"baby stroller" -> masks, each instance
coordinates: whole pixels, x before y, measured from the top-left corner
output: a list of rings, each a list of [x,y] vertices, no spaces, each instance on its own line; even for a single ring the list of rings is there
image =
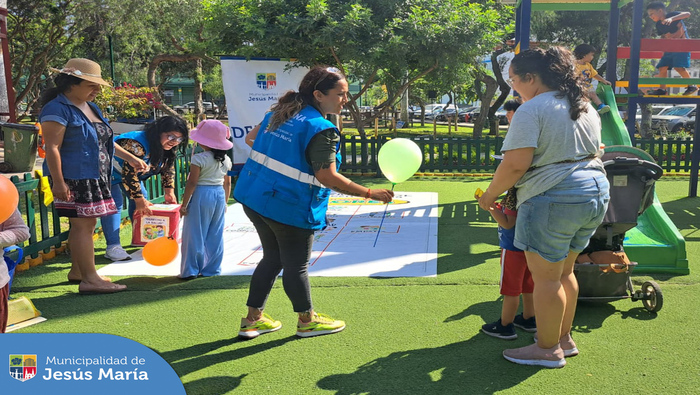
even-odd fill
[[[663,296],[659,285],[653,281],[645,282],[640,290],[634,290],[630,275],[637,263],[629,261],[623,249],[624,233],[637,226],[637,219],[654,201],[654,182],[661,177],[663,170],[658,164],[644,158],[651,159],[646,152],[629,146],[609,146],[602,158],[610,185],[610,202],[603,221],[591,239],[588,247],[579,256],[573,269],[579,284],[579,300],[608,302],[629,297],[633,301],[641,301],[646,309],[651,312],[658,312],[663,304]]]

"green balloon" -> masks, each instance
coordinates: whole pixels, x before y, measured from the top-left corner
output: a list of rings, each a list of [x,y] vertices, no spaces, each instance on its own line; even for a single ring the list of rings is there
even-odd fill
[[[403,138],[394,138],[383,145],[378,154],[378,163],[381,170],[388,180],[395,184],[402,182],[413,176],[423,162],[423,155],[417,144],[411,140]]]

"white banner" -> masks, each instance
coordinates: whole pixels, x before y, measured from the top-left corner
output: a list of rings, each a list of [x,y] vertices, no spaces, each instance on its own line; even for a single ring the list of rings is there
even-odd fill
[[[225,94],[228,114],[228,120],[233,140],[233,158],[234,170],[240,168],[248,158],[251,149],[245,144],[244,138],[254,127],[262,121],[265,114],[273,104],[277,102],[278,98],[289,90],[298,90],[298,86],[308,69],[303,67],[292,68],[285,72],[285,67],[291,64],[287,61],[278,59],[255,59],[247,60],[242,57],[236,57],[222,56],[221,61],[223,85]]]

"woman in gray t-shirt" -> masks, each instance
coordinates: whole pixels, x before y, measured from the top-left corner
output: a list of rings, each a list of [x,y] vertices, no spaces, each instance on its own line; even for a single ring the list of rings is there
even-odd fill
[[[598,114],[585,97],[581,82],[576,76],[573,54],[562,47],[554,47],[546,51],[539,49],[525,51],[515,56],[509,70],[509,82],[525,101],[515,114],[502,148],[504,157],[495,174],[492,182],[479,200],[480,207],[486,210],[494,210],[497,197],[514,185],[518,190],[518,215],[514,244],[518,248],[524,250],[535,285],[533,293],[538,334],[536,344],[516,349],[505,350],[503,354],[506,359],[519,364],[538,365],[552,368],[563,367],[566,363],[565,358],[579,353],[570,333],[577,303],[578,285],[573,270],[575,259],[585,247],[604,216],[609,198],[609,187],[602,163],[598,157],[601,143],[601,124]]]

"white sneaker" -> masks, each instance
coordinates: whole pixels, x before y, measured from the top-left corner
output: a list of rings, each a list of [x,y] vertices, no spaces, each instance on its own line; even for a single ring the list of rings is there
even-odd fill
[[[107,248],[105,254],[104,253],[105,258],[109,259],[113,261],[123,261],[132,259],[129,253],[124,250],[121,245],[116,245]]]

